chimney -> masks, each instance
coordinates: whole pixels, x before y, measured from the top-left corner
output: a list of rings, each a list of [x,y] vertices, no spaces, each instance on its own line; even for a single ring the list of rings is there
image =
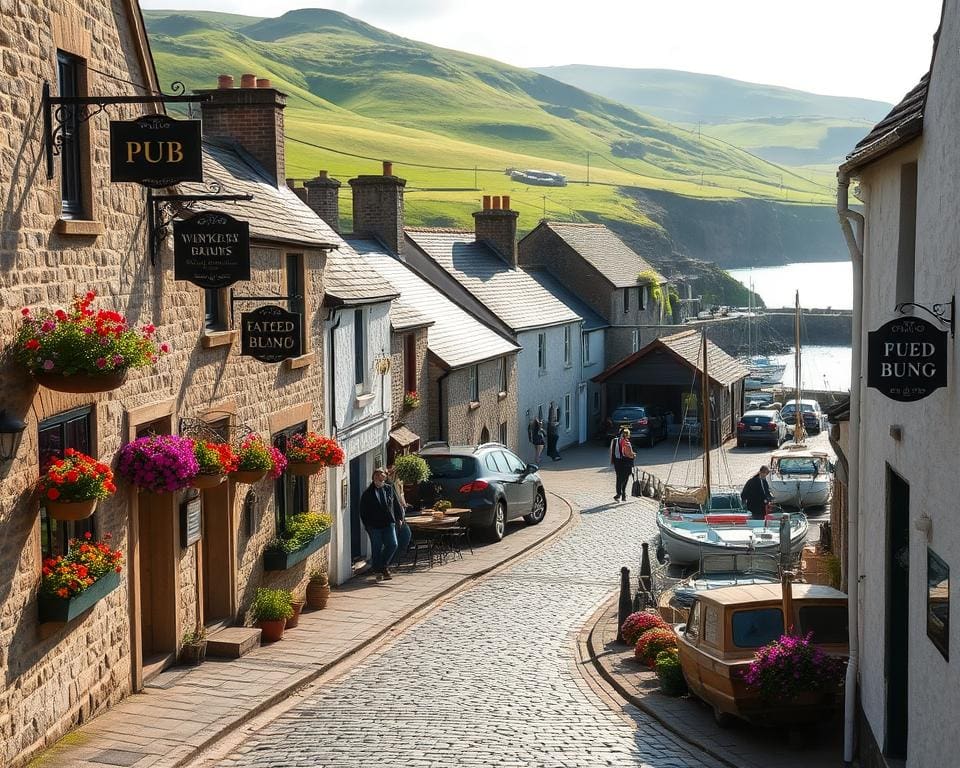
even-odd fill
[[[262,87],[257,87],[258,81],[254,74],[242,74],[240,88],[232,88],[233,78],[225,74],[218,78],[218,88],[194,91],[202,95],[209,95],[210,99],[201,103],[204,136],[236,141],[263,166],[277,187],[285,182],[284,124],[283,111],[286,105],[286,95],[271,87],[269,80],[261,79]]]
[[[392,163],[383,161],[383,176],[363,175],[348,181],[352,188],[353,202],[353,230],[356,235],[377,237],[395,254],[402,254],[404,221],[403,191],[407,180],[392,175]]]
[[[320,170],[318,176],[303,183],[306,191],[305,201],[308,206],[336,232],[340,234],[339,203],[339,189],[341,185],[340,181],[329,177],[327,170]]]
[[[493,196],[483,195],[483,210],[472,213],[475,220],[475,237],[477,241],[484,241],[501,255],[511,268],[518,268],[517,227],[519,213],[510,209],[510,196]]]

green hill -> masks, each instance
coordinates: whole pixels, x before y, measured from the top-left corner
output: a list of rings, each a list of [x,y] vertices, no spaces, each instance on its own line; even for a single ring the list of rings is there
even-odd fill
[[[470,226],[481,194],[511,194],[523,231],[531,229],[541,217],[610,223],[654,259],[675,257],[679,251],[656,206],[638,204],[635,194],[645,189],[671,196],[788,207],[820,228],[829,227],[842,258],[842,242],[830,207],[834,198],[829,174],[816,172],[797,174],[724,143],[669,124],[624,105],[532,71],[402,38],[332,10],[301,10],[266,19],[192,11],[147,11],[145,17],[162,83],[180,79],[190,88],[214,88],[218,74],[256,73],[289,95],[286,113],[288,176],[306,178],[325,168],[340,179],[378,171],[380,158],[394,161],[395,172],[408,179],[407,211],[410,224]],[[564,173],[571,182],[565,187],[531,187],[511,180],[504,172],[511,168],[534,168]],[[786,244],[780,253],[755,254],[758,263],[836,256],[799,242]],[[349,188],[345,188],[341,209],[349,217]],[[689,254],[710,260],[709,252]]]

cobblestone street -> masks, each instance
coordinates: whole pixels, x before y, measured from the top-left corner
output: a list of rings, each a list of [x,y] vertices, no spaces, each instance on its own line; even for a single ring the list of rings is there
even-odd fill
[[[582,517],[562,538],[525,561],[494,574],[448,602],[342,678],[319,689],[246,742],[220,764],[226,768],[282,766],[371,766],[415,768],[422,766],[576,766],[651,766],[658,768],[718,765],[713,759],[686,746],[632,706],[616,712],[586,686],[574,665],[573,636],[597,605],[616,588],[620,565],[635,563],[640,543],[655,533],[653,503],[643,500],[617,505],[609,498],[610,474],[585,468],[554,472],[552,466],[543,472],[546,485],[581,507]],[[571,453],[568,466],[589,465],[596,449],[585,448]]]

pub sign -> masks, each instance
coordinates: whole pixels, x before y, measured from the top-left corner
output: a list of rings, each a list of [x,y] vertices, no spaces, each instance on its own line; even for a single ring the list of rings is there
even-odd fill
[[[201,141],[201,122],[197,120],[177,120],[164,115],[146,115],[132,121],[110,121],[110,134],[111,182],[131,182],[154,188],[163,188],[182,182],[203,180]]]
[[[867,386],[877,389],[888,398],[903,402],[911,402],[925,398],[939,388],[947,387],[947,332],[940,330],[927,321],[908,316],[904,316],[890,321],[868,335]]]
[[[303,354],[302,335],[303,316],[298,313],[292,313],[278,306],[268,305],[248,313],[241,313],[241,355],[251,356],[263,362],[270,363],[280,362],[284,359],[298,357]]]
[[[220,288],[229,286],[238,281],[250,281],[250,251],[249,222],[236,219],[226,213],[214,211],[202,211],[187,220],[178,220],[173,223],[174,243],[174,276],[176,280],[185,280],[203,288]]]

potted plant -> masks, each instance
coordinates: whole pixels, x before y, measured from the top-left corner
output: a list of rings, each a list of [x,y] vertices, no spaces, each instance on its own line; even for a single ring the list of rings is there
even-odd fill
[[[758,690],[762,699],[768,703],[814,703],[822,699],[834,699],[844,678],[845,664],[843,659],[831,656],[815,646],[812,641],[812,632],[804,636],[785,635],[758,650],[753,660],[743,674],[743,678],[748,687]]]
[[[430,477],[430,470],[428,464],[421,456],[414,454],[403,454],[395,458],[394,465],[396,476],[405,486],[412,486],[417,485]]]
[[[64,458],[53,460],[39,481],[38,488],[48,515],[58,520],[69,521],[81,520],[92,515],[98,500],[106,498],[116,491],[112,469],[93,458],[71,448],[66,448]]]
[[[173,435],[152,435],[139,438],[127,444],[121,449],[118,464],[118,473],[140,488],[159,494],[174,492],[190,486],[192,479],[200,472],[194,448],[194,441],[189,438]]]
[[[292,516],[286,520],[285,529],[281,535],[268,543],[264,553],[264,569],[268,571],[285,570],[303,560],[330,540],[331,516],[324,513],[307,512]]]
[[[43,560],[39,600],[40,622],[67,622],[84,612],[119,585],[123,554],[118,550],[112,549],[110,545],[111,534],[105,534],[102,540],[96,542],[88,531],[82,538],[69,540],[67,554]]]
[[[293,614],[291,593],[283,589],[258,588],[251,609],[252,617],[256,624],[262,631],[261,638],[267,642],[274,642],[282,639],[286,622]]]
[[[635,646],[640,637],[647,631],[651,629],[658,628],[668,629],[669,625],[658,613],[643,611],[630,614],[625,620],[621,627],[621,635],[625,643],[631,646]]]
[[[43,309],[32,311],[28,308],[22,309],[23,322],[12,347],[15,356],[41,385],[54,390],[68,392],[102,392],[118,388],[125,381],[128,370],[148,366],[155,362],[159,355],[170,351],[167,344],[157,344],[154,338],[155,326],[148,324],[137,328],[129,325],[123,316],[111,310],[92,310],[90,306],[96,295],[92,291],[74,298],[70,311]]]
[[[268,443],[257,433],[251,433],[244,438],[236,454],[237,460],[237,468],[230,473],[231,479],[238,483],[252,484],[260,481],[269,473],[274,479],[280,476],[286,467],[287,459],[281,451]]]
[[[200,471],[191,480],[191,486],[198,489],[204,489],[216,487],[224,481],[228,473],[234,471],[237,466],[237,458],[229,444],[198,440],[194,440],[194,453]]]
[[[197,628],[184,634],[182,641],[180,656],[182,662],[187,664],[198,665],[204,660],[207,646],[206,628],[199,624]]]
[[[294,628],[298,625],[301,612],[306,603],[306,601],[295,596],[292,596],[291,601],[291,606],[293,610],[293,615],[288,619],[285,625],[287,629]]]
[[[336,440],[313,432],[302,434],[294,434],[288,439],[285,453],[288,463],[288,469],[293,475],[304,476],[318,473],[322,468],[332,466],[342,466],[344,459],[344,452]]]
[[[307,605],[312,608],[317,609],[321,609],[325,608],[330,592],[329,578],[327,572],[322,569],[317,569],[310,573],[305,595]]]
[[[671,628],[652,628],[640,635],[635,648],[635,657],[652,669],[658,654],[662,651],[677,648],[677,637]]]
[[[406,391],[403,400],[403,405],[405,409],[410,410],[418,409],[421,404],[420,396],[416,390]]]

